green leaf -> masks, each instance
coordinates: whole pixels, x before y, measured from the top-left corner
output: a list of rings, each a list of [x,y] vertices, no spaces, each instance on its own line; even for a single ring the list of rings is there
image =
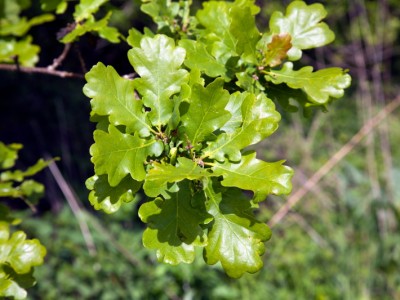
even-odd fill
[[[26,180],[20,185],[21,193],[25,196],[23,197],[28,199],[31,203],[36,204],[41,197],[43,197],[44,193],[44,185],[33,180]]]
[[[52,159],[47,161],[42,159],[39,159],[35,164],[24,171],[19,170],[11,171],[6,171],[0,174],[0,180],[4,181],[8,181],[12,180],[14,181],[21,182],[27,177],[33,176],[45,168],[55,160]]]
[[[87,97],[92,98],[91,103],[93,113],[103,116],[108,115],[110,123],[115,126],[122,125],[126,126],[126,132],[131,133],[138,132],[141,137],[145,137],[149,136],[152,129],[146,113],[144,111],[143,102],[139,100],[135,99],[135,95],[133,83],[131,80],[120,77],[112,66],[105,66],[101,63],[97,63],[85,76],[87,83],[83,89],[84,93]]]
[[[143,187],[145,192],[147,196],[152,197],[156,197],[161,194],[165,192],[167,188],[167,183],[177,182],[181,181],[185,179],[194,180],[200,180],[205,177],[213,176],[210,172],[205,169],[198,166],[196,162],[184,157],[180,157],[176,160],[179,162],[175,166],[167,164],[153,163],[154,168],[150,169],[147,176]]]
[[[244,61],[250,63],[257,64],[257,49],[256,51],[257,42],[260,40],[261,36],[256,26],[255,21],[255,17],[252,15],[250,6],[243,7],[239,6],[233,6],[229,12],[229,16],[231,20],[230,28],[229,29],[231,33],[237,40],[236,47],[236,52],[241,56]]]
[[[217,59],[221,63],[225,64],[228,59],[232,56],[238,55],[235,50],[236,46],[236,39],[229,30],[230,24],[229,10],[232,6],[232,3],[223,1],[211,1],[209,2],[203,2],[203,9],[199,10],[196,16],[199,22],[205,29],[203,36],[207,40],[207,44],[211,44],[211,55]]]
[[[281,105],[284,110],[291,112],[298,112],[298,106],[296,102],[305,108],[311,104],[307,98],[307,94],[303,90],[297,89],[293,89],[289,87],[285,84],[280,84],[278,85],[269,85],[265,92],[267,96],[275,102]]]
[[[235,130],[241,126],[243,120],[242,115],[242,105],[248,95],[249,94],[245,93],[235,92],[235,93],[231,95],[225,109],[227,111],[231,114],[231,117],[220,129],[225,132],[229,134],[232,134]]]
[[[208,211],[214,218],[208,233],[208,242],[204,252],[204,259],[210,265],[220,262],[226,273],[231,277],[238,278],[247,272],[254,273],[262,269],[263,263],[260,256],[264,254],[265,250],[264,242],[270,238],[271,232],[268,226],[258,221],[254,216],[252,212],[250,201],[244,197],[241,191],[237,189],[223,189],[213,187],[211,181],[205,190],[207,198],[207,205]]]
[[[142,100],[145,106],[151,109],[149,113],[149,118],[153,125],[159,128],[163,125],[166,125],[171,117],[174,107],[174,102],[169,98],[180,91],[183,84],[188,82],[189,77],[189,73],[181,67],[185,57],[186,52],[184,48],[175,46],[174,40],[164,35],[157,35],[153,38],[145,37],[140,42],[141,48],[135,47],[128,51],[129,61],[136,71],[141,77],[134,80],[135,86],[142,96]]]
[[[7,145],[0,141],[0,169],[7,169],[13,167],[17,158],[18,158],[18,154],[19,150],[23,148],[22,144],[12,143],[14,144],[9,144]]]
[[[198,41],[184,39],[179,42],[179,45],[185,49],[187,53],[184,63],[188,68],[192,69],[197,69],[209,76],[214,78],[220,76],[225,79],[229,79],[226,74],[227,72],[225,65],[222,63],[217,61],[208,51],[205,44]]]
[[[11,299],[18,300],[27,298],[27,293],[26,289],[32,287],[36,282],[33,276],[33,268],[29,273],[21,274],[16,273],[12,268],[7,265],[0,265],[0,298],[6,297],[6,299]]]
[[[61,14],[64,13],[68,6],[68,1],[66,0],[40,0],[41,5],[41,9],[44,11],[53,11],[55,10],[57,14]]]
[[[154,139],[141,139],[138,134],[132,135],[122,133],[114,126],[110,124],[108,133],[101,130],[94,130],[94,136],[95,144],[89,149],[92,156],[92,161],[95,167],[95,171],[97,175],[107,174],[109,183],[111,187],[117,186],[126,175],[130,174],[133,179],[137,181],[143,181],[146,175],[144,164],[149,156],[159,156],[163,150],[163,143]]]
[[[224,1],[215,1],[203,2],[203,9],[199,10],[196,15],[199,22],[205,29],[201,35],[205,40],[211,55],[216,58],[218,62],[225,64],[228,60],[234,56],[239,56],[244,52],[243,59],[248,62],[255,62],[255,53],[251,51],[256,47],[257,41],[260,37],[256,28],[253,15],[259,12],[259,7],[253,4],[255,1],[243,1],[228,2]]]
[[[271,42],[267,44],[263,54],[264,54],[263,65],[273,67],[277,66],[281,64],[283,59],[287,58],[287,53],[292,46],[291,41],[291,36],[287,33],[279,33],[281,34],[276,34],[272,36]]]
[[[9,40],[0,40],[0,62],[11,63],[15,63],[15,59],[17,58],[18,62],[21,66],[32,67],[37,63],[39,59],[38,54],[40,51],[40,47],[36,45],[32,44],[32,36],[28,36],[21,40],[17,41],[13,39]]]
[[[154,21],[158,26],[158,31],[167,26],[170,26],[174,24],[175,17],[178,15],[180,7],[179,3],[168,0],[147,0],[141,6],[141,10],[145,13],[152,17]]]
[[[37,16],[36,16],[28,20],[26,17],[20,18],[19,17],[18,22],[1,22],[0,31],[0,36],[12,35],[15,36],[21,37],[25,35],[31,28],[31,27],[55,20],[54,19],[54,16],[50,14],[45,14]]]
[[[97,12],[100,6],[107,2],[107,0],[80,0],[80,3],[75,6],[75,10],[74,15],[75,21],[78,23],[83,20],[87,19]]]
[[[204,141],[204,139],[216,130],[220,128],[230,119],[231,115],[228,111],[224,109],[229,100],[229,93],[223,89],[224,81],[223,79],[217,79],[206,87],[196,83],[192,88],[192,93],[190,99],[188,111],[181,117],[182,127],[179,128],[179,133],[181,140],[188,140],[195,148],[199,142],[200,143]]]
[[[97,210],[102,210],[109,214],[116,212],[120,207],[123,203],[127,203],[132,202],[135,198],[135,193],[142,187],[142,182],[134,181],[130,176],[126,176],[117,186],[113,187],[109,185],[106,175],[102,175],[98,176],[96,175],[89,178],[86,182],[86,187],[91,191],[89,195],[89,200],[93,207]]]
[[[246,154],[243,154],[242,159],[239,163],[233,163],[226,161],[222,164],[215,164],[213,167],[214,174],[223,175],[222,185],[228,187],[237,187],[244,190],[249,190],[254,192],[256,201],[261,201],[265,199],[267,195],[271,194],[278,195],[287,194],[291,192],[292,187],[291,182],[291,178],[293,175],[293,170],[286,166],[282,165],[284,161],[280,161],[271,163],[256,159],[256,152],[251,152]]]
[[[322,4],[317,3],[309,5],[302,1],[293,1],[287,8],[285,16],[280,12],[274,12],[271,17],[269,24],[270,28],[270,32],[268,35],[267,41],[268,43],[274,34],[288,33],[292,38],[291,42],[292,46],[288,53],[289,59],[294,61],[300,59],[302,54],[301,50],[323,46],[333,41],[335,37],[333,32],[331,31],[326,23],[320,21],[325,18],[327,14]]]
[[[70,32],[63,37],[60,41],[63,43],[70,43],[75,41],[81,36],[87,33],[92,32],[97,32],[101,38],[105,39],[112,43],[120,43],[120,34],[116,28],[108,26],[108,22],[113,12],[109,11],[106,16],[98,21],[91,15],[85,21],[81,23],[77,23],[75,28]]]
[[[241,106],[242,124],[233,131],[220,134],[216,140],[208,143],[208,147],[203,150],[202,160],[206,158],[206,157],[213,158],[219,161],[225,161],[225,155],[232,161],[240,161],[241,157],[241,150],[250,145],[257,143],[272,134],[277,129],[280,118],[280,114],[275,110],[275,106],[273,102],[262,94],[258,95],[257,97],[253,94],[245,92],[245,97]],[[236,116],[236,123],[237,121],[237,114]]]
[[[22,274],[30,272],[32,267],[41,265],[43,263],[43,259],[46,254],[46,249],[37,239],[29,240],[26,239],[26,234],[21,231],[17,231],[10,235],[8,224],[4,222],[0,222],[0,265],[7,264],[14,269],[15,273]]]
[[[143,243],[145,247],[157,250],[157,256],[158,260],[175,265],[182,262],[187,263],[191,263],[195,257],[195,247],[204,247],[207,242],[207,237],[200,225],[205,224],[211,221],[211,217],[205,210],[204,205],[204,195],[200,193],[192,195],[189,181],[179,182],[179,191],[172,194],[170,199],[166,200],[159,198],[143,204],[139,210],[139,216],[143,222],[148,223],[148,227],[143,234]],[[193,207],[192,202],[203,203],[203,208]],[[199,197],[203,197],[202,199],[195,199]]]
[[[331,97],[336,98],[342,97],[344,93],[344,89],[350,86],[351,82],[351,77],[342,68],[327,68],[313,72],[313,67],[309,66],[304,67],[297,71],[293,69],[293,63],[287,61],[281,70],[274,70],[266,71],[265,79],[274,83],[275,84],[286,83],[291,89],[302,89],[308,96],[308,98],[312,103],[323,104],[327,103]]]

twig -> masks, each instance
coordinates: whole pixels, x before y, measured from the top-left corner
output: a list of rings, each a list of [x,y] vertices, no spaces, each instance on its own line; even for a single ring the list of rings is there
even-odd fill
[[[92,237],[89,230],[86,220],[88,220],[94,228],[97,231],[107,238],[108,240],[122,255],[128,261],[135,267],[140,267],[140,263],[138,259],[133,255],[123,245],[117,241],[107,229],[94,217],[85,211],[85,209],[80,207],[77,197],[74,191],[65,180],[55,163],[49,164],[49,168],[58,185],[63,193],[66,199],[78,221],[89,252],[92,256],[96,254],[96,248]]]
[[[83,73],[87,73],[87,68],[81,52],[79,47],[78,44],[74,44],[74,49],[77,54],[79,62],[80,62],[81,68]]]
[[[71,48],[71,44],[70,43],[66,43],[68,44],[65,44],[64,48],[60,56],[53,60],[53,64],[48,66],[47,69],[51,70],[55,70],[56,68],[60,66],[66,57],[68,53]]]
[[[76,78],[83,79],[84,75],[82,74],[70,72],[65,71],[51,70],[46,67],[19,67],[19,69],[16,65],[4,64],[0,64],[0,70],[14,71],[18,71],[31,74],[34,73],[38,73],[43,74],[50,75],[63,78]]]
[[[347,155],[351,152],[354,147],[360,143],[363,138],[377,126],[391,113],[400,106],[400,95],[387,105],[376,115],[367,122],[364,125],[354,136],[323,165],[300,189],[296,191],[280,209],[276,212],[268,223],[271,228],[278,223],[287,215],[291,208],[295,206],[323,177]]]
[[[52,174],[58,185],[65,197],[73,213],[78,221],[82,234],[89,252],[90,256],[95,256],[97,252],[93,239],[88,226],[84,218],[83,212],[77,200],[77,197],[72,189],[66,181],[60,171],[56,164],[54,162],[49,165],[50,171]]]

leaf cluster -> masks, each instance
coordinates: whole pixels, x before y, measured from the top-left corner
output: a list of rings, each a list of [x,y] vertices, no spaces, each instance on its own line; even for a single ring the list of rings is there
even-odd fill
[[[320,21],[327,15],[321,4],[306,5],[303,1],[292,1],[285,14],[277,12],[271,16],[269,31],[261,34],[255,23],[255,16],[260,10],[251,0],[230,2],[220,1],[208,1],[193,16],[190,7],[191,1],[152,0],[142,4],[142,11],[150,15],[158,26],[158,32],[131,30],[127,39],[130,46],[128,59],[138,77],[131,80],[120,76],[113,67],[99,63],[86,74],[85,95],[91,98],[91,120],[98,123],[94,135],[94,143],[90,149],[96,175],[88,179],[89,199],[93,206],[108,213],[116,212],[123,203],[134,201],[134,194],[142,190],[149,200],[139,208],[139,216],[148,226],[143,235],[143,243],[147,248],[156,249],[158,260],[173,264],[193,262],[196,248],[202,248],[205,261],[209,264],[220,263],[230,277],[239,277],[246,272],[254,273],[263,266],[260,257],[264,252],[264,242],[270,238],[270,229],[257,219],[252,210],[270,194],[279,195],[290,193],[292,170],[280,161],[271,163],[256,159],[256,153],[246,150],[271,135],[278,127],[280,116],[276,109],[274,101],[290,108],[290,101],[296,100],[304,106],[327,105],[332,99],[341,97],[351,80],[345,71],[338,68],[330,68],[314,72],[310,66],[294,71],[292,61],[300,59],[303,50],[324,45],[332,41],[334,37],[327,25]],[[254,195],[251,199],[243,195],[244,190]]]
[[[30,7],[30,1],[16,0],[2,0],[0,6],[0,62],[13,63],[17,62],[21,65],[30,67],[35,65],[38,61],[38,54],[40,50],[40,47],[32,43],[32,37],[28,33],[31,27],[52,21],[55,17],[53,15],[47,13],[36,16],[30,19],[21,15],[22,11]]]
[[[0,204],[0,297],[12,297],[15,299],[25,299],[27,295],[26,289],[34,285],[35,281],[33,274],[33,267],[41,265],[46,254],[46,248],[36,239],[30,240],[26,238],[26,234],[22,231],[11,232],[10,227],[11,224],[16,224],[20,221],[12,217],[7,206]],[[34,165],[24,171],[18,170],[9,170],[14,166],[18,156],[18,152],[23,146],[19,144],[12,144],[6,145],[0,141],[0,197],[7,198],[15,198],[24,200],[28,205],[32,207],[43,193],[44,188],[43,185],[33,180],[26,180],[26,178],[34,175],[48,165],[52,161],[45,161],[41,159]]]

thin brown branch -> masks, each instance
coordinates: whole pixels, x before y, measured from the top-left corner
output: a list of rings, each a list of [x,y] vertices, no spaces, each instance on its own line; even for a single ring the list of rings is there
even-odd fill
[[[83,79],[84,75],[82,74],[64,71],[54,70],[52,70],[46,67],[19,67],[19,69],[16,65],[4,64],[0,64],[0,70],[13,71],[19,71],[25,73],[33,74],[36,73],[54,76],[64,78],[76,78]]]
[[[70,43],[66,43],[68,44],[65,44],[64,48],[60,56],[53,60],[53,64],[48,66],[47,68],[50,70],[54,70],[58,68],[62,63],[66,57],[71,48],[71,44]]]
[[[400,95],[387,105],[376,115],[367,122],[364,125],[359,131],[318,170],[304,185],[291,196],[288,200],[273,216],[268,224],[271,228],[272,227],[279,223],[298,202],[328,173],[335,166],[361,142],[364,137],[374,129],[391,113],[400,106]]]

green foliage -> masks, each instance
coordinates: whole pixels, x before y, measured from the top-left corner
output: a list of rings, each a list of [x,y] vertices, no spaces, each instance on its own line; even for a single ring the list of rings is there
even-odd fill
[[[39,46],[32,44],[32,38],[26,35],[32,27],[54,20],[54,16],[50,14],[43,14],[29,19],[20,16],[21,12],[30,6],[30,2],[28,1],[3,0],[0,4],[0,62],[11,63],[18,62],[20,65],[30,67],[35,65],[38,61],[38,54],[40,50]]]
[[[12,233],[10,229],[10,224],[16,225],[19,221],[11,216],[7,206],[0,204],[0,297],[9,297],[15,299],[25,299],[27,295],[26,289],[34,285],[35,281],[33,274],[33,267],[43,264],[43,259],[46,254],[46,248],[36,239],[30,240],[26,239],[26,234],[22,231],[16,231]],[[26,178],[34,175],[48,165],[51,161],[40,160],[34,165],[24,171],[18,170],[6,170],[14,167],[18,155],[18,151],[23,147],[19,144],[14,144],[6,145],[0,141],[0,197],[14,198],[18,198],[23,200],[30,205],[36,202],[43,193],[43,185],[33,180],[25,180]],[[22,183],[18,185],[14,184]]]
[[[144,246],[156,250],[158,260],[173,264],[193,262],[197,248],[203,249],[204,260],[209,264],[220,263],[228,275],[237,278],[247,272],[255,273],[263,266],[261,256],[264,252],[264,242],[271,237],[267,226],[256,219],[253,210],[270,194],[279,195],[288,194],[291,189],[292,170],[281,162],[269,163],[256,158],[256,152],[247,152],[247,147],[259,143],[276,131],[281,118],[273,101],[288,107],[293,94],[302,106],[325,106],[334,98],[342,97],[344,88],[350,86],[350,76],[340,68],[332,68],[315,71],[309,66],[295,71],[292,64],[284,60],[300,60],[302,50],[322,46],[332,41],[334,37],[327,25],[321,22],[326,13],[322,5],[296,1],[290,4],[285,15],[277,12],[272,15],[268,32],[261,34],[255,23],[255,15],[260,11],[253,1],[209,1],[193,16],[189,15],[191,1],[176,2],[153,0],[142,4],[142,11],[150,15],[157,24],[158,32],[131,30],[127,41],[132,48],[128,52],[129,61],[138,77],[132,80],[123,78],[111,67],[98,63],[86,76],[85,95],[91,98],[92,120],[99,123],[93,135],[95,141],[90,150],[96,175],[87,181],[87,187],[91,190],[89,198],[94,207],[109,213],[115,212],[125,203],[132,201],[135,193],[142,190],[149,199],[140,207],[139,216],[148,226],[143,235]],[[97,1],[87,10],[88,14],[97,10],[103,1]],[[242,191],[252,191],[253,199],[245,197]],[[277,90],[282,94],[287,96],[277,97]]]
[[[63,43],[70,43],[78,40],[80,36],[82,36],[88,33],[96,33],[102,38],[112,43],[119,43],[121,35],[118,30],[114,27],[108,26],[109,20],[112,14],[112,11],[108,11],[106,15],[102,18],[97,21],[94,15],[99,9],[103,4],[107,2],[106,0],[81,0],[75,7],[74,15],[74,23],[67,26],[64,30],[63,35],[60,40]],[[59,6],[65,2],[58,4]]]

